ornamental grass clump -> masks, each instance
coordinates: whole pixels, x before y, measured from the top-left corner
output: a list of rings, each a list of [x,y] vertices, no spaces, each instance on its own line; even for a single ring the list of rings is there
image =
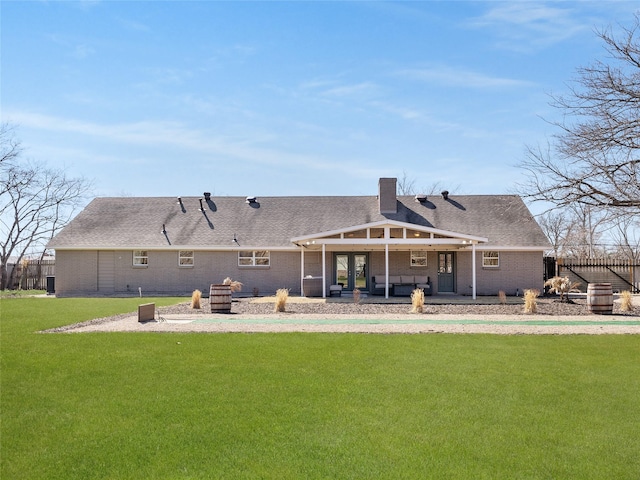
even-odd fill
[[[357,288],[356,287],[353,291],[353,300],[355,304],[359,304],[361,299],[361,291]]]
[[[412,307],[412,313],[423,313],[424,307],[424,292],[421,288],[417,288],[411,293]]]
[[[196,289],[192,294],[190,308],[195,309],[200,309],[201,307],[201,302],[200,304],[201,296],[201,291]]]
[[[498,298],[501,305],[505,305],[507,301],[506,294],[505,292],[501,290],[501,291],[498,292]]]
[[[537,290],[532,289],[528,289],[524,291],[524,313],[532,314],[537,312],[537,298],[540,292]]]
[[[289,290],[283,288],[276,290],[275,303],[275,313],[281,312],[285,312],[286,305],[289,295]]]
[[[633,311],[633,307],[632,296],[630,291],[624,291],[620,293],[621,304],[620,302],[620,310],[630,312],[628,311]]]
[[[569,277],[565,277],[555,276],[544,283],[544,287],[550,287],[549,290],[550,293],[560,293],[560,302],[569,302],[568,293],[578,291],[577,287],[580,285],[580,282],[571,282]]]
[[[229,277],[228,277],[224,279],[223,284],[224,285],[229,285],[232,293],[235,292],[240,292],[242,289],[243,283],[233,280]]]

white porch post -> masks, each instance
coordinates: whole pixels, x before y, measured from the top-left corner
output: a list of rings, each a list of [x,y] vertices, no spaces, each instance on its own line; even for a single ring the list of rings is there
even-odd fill
[[[472,297],[475,301],[476,297],[476,244],[472,242]]]
[[[326,299],[326,278],[325,280],[326,274],[326,246],[323,242],[322,247],[322,297]]]
[[[301,285],[300,283],[301,289],[301,296],[303,297],[305,296],[304,291],[304,278],[305,274],[304,263],[304,247],[301,247]]]
[[[385,243],[385,299],[389,299],[389,245]]]

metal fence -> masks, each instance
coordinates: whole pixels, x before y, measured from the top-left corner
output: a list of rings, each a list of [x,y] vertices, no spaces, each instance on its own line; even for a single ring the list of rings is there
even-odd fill
[[[611,283],[614,292],[629,291],[633,293],[640,293],[640,262],[621,259],[597,258],[558,258],[556,261],[556,267],[557,275],[569,277],[571,281],[580,283],[579,290],[586,292],[589,283]]]

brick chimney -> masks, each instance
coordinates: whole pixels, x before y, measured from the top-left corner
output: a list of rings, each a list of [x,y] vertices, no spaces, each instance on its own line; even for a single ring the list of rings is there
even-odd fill
[[[397,178],[379,178],[379,192],[378,196],[379,204],[379,209],[381,214],[393,214],[397,213],[397,203],[396,188]]]

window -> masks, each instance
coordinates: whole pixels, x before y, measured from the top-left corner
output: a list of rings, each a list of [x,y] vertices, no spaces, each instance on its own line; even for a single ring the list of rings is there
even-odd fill
[[[390,228],[390,238],[404,238],[404,229],[402,228]]]
[[[133,251],[133,266],[147,266],[148,264],[148,251],[138,250],[137,251]]]
[[[483,252],[482,263],[482,267],[495,268],[499,267],[499,252],[495,251],[488,251]]]
[[[410,267],[427,267],[427,251],[411,251],[411,262]]]
[[[270,266],[270,251],[239,251],[238,254],[238,266]]]
[[[179,266],[184,267],[190,267],[194,266],[194,251],[179,251]]]
[[[344,238],[346,239],[359,238],[359,239],[363,238],[367,238],[367,230],[362,229],[364,230],[360,230],[348,232],[344,233]]]
[[[408,239],[425,238],[429,238],[430,234],[429,233],[416,230],[412,229],[407,229],[406,232],[406,236]]]
[[[370,231],[370,238],[384,238],[384,228],[380,228],[376,227],[377,228],[371,228]]]

